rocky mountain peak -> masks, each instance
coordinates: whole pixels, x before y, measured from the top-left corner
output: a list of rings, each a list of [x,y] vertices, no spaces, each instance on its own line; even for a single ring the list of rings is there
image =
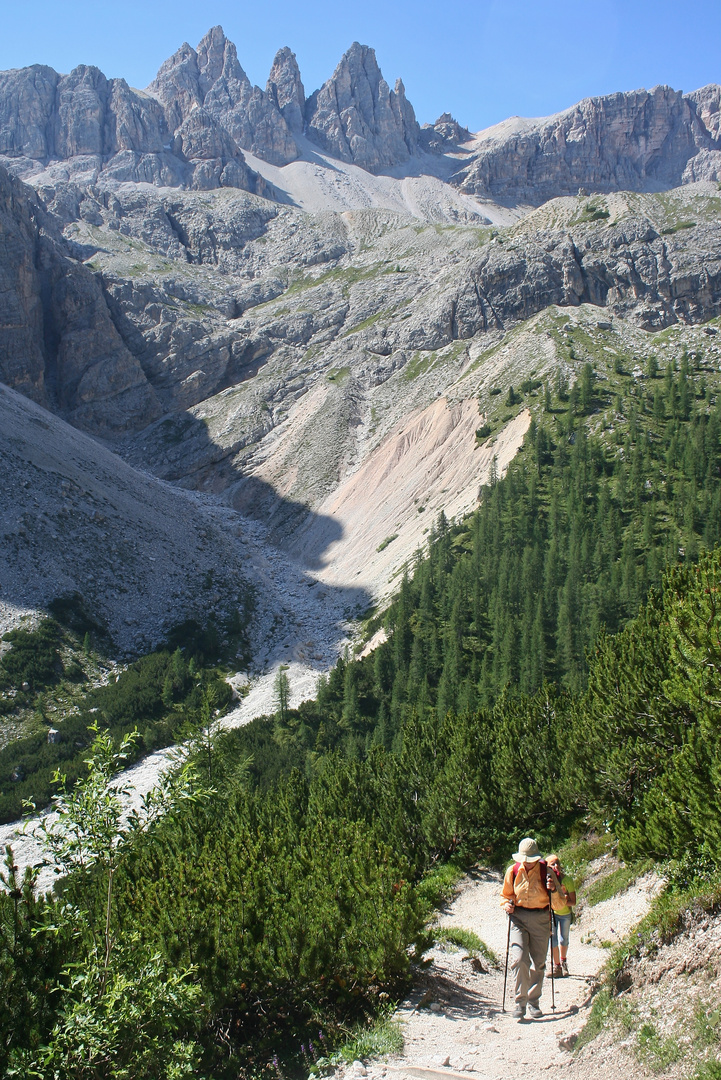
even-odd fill
[[[460,125],[450,113],[445,112],[432,124],[423,124],[420,133],[420,141],[424,149],[432,153],[442,154],[452,147],[470,140],[472,136],[468,130]]]
[[[147,92],[158,98],[165,107],[169,127],[173,132],[195,106],[202,104],[202,97],[199,86],[199,73],[197,52],[185,41],[176,52],[162,64],[155,79],[147,88]]]
[[[305,104],[305,93],[295,54],[288,47],[284,47],[276,54],[268,79],[266,91],[274,100],[284,117],[291,131],[298,133],[303,133]]]
[[[213,85],[226,71],[234,77],[247,78],[242,70],[236,72],[235,65],[240,69],[235,48],[232,43],[227,40],[221,25],[216,25],[203,38],[197,48],[197,60],[199,76],[199,88],[203,99]]]
[[[717,84],[710,84],[688,95],[688,99],[693,105],[697,114],[708,134],[712,144],[710,148],[721,150],[721,87]]]
[[[253,86],[239,63],[235,46],[226,37],[221,26],[214,26],[204,37],[195,51],[184,45],[160,69],[156,78],[147,89],[164,103],[172,132],[176,130],[188,117],[191,110],[201,105],[240,147],[275,165],[284,165],[298,157],[298,150],[288,125],[273,95]]]
[[[561,114],[508,126],[503,136],[481,137],[476,154],[454,179],[463,191],[485,197],[500,197],[539,205],[551,197],[575,194],[581,187],[600,192],[658,190],[697,180],[721,179],[721,156],[713,129],[714,108],[718,109],[718,88],[711,87],[688,96],[667,86],[657,86],[648,91],[644,89],[585,99]]]
[[[331,78],[309,98],[306,110],[307,134],[330,154],[375,172],[407,161],[418,147],[419,129],[412,107],[406,98],[402,82],[398,80],[395,91],[391,91],[379,68],[374,50],[355,41],[344,55]]]

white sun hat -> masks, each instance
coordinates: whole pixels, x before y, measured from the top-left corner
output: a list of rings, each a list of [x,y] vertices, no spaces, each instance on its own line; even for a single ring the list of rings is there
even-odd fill
[[[515,861],[530,863],[538,862],[541,858],[541,853],[535,840],[529,837],[520,840],[519,849],[512,857]]]

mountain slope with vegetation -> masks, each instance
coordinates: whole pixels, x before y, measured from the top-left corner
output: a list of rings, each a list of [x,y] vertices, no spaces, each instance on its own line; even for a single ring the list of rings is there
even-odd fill
[[[35,824],[46,845],[46,865],[22,871],[8,848],[0,891],[0,1073],[26,1078],[255,1080],[324,1071],[406,992],[433,937],[432,914],[466,865],[502,863],[525,831],[547,847],[592,830],[627,862],[589,898],[654,865],[669,884],[636,939],[613,951],[591,1025],[629,1020],[617,997],[641,962],[669,947],[695,906],[714,914],[721,857],[719,746],[721,531],[721,218],[718,86],[685,96],[665,88],[587,101],[559,117],[505,123],[473,140],[449,116],[421,131],[400,82],[391,92],[367,46],[353,45],[330,80],[307,100],[293,53],[280,50],[265,92],[251,85],[218,26],[194,49],[182,45],[143,95],[87,66],[65,76],[38,66],[0,76],[0,321],[0,402],[7,497],[0,513],[0,818],[15,818],[26,799],[54,810]],[[223,664],[249,666],[277,666],[275,711],[231,732],[220,725],[231,696]],[[130,807],[130,779],[116,775],[143,753],[185,740],[176,771]],[[290,709],[289,662],[304,680],[319,672],[316,697]],[[365,611],[364,639],[335,662],[340,643]],[[711,1046],[720,1025],[707,1015],[702,1035]],[[650,1053],[652,1034],[637,1025],[637,1045]],[[490,201],[500,191],[524,203],[508,208]],[[40,894],[54,868],[56,890]]]
[[[156,966],[138,1015],[150,1017],[169,978],[179,980],[177,1009],[164,1008],[152,1035],[165,1049],[182,1046],[197,1075],[254,1075],[282,1051],[285,1069],[301,1068],[309,1038],[337,1044],[349,1026],[401,992],[428,942],[425,920],[443,892],[446,862],[503,859],[520,833],[532,830],[549,846],[574,828],[613,828],[625,859],[684,860],[691,869],[720,861],[717,698],[721,687],[718,596],[721,563],[716,543],[721,456],[716,371],[682,352],[662,370],[649,361],[644,379],[612,360],[604,370],[585,365],[573,386],[519,388],[518,394],[536,394],[536,417],[522,453],[505,477],[490,484],[474,517],[456,524],[439,521],[386,616],[387,642],[362,659],[344,658],[321,685],[317,699],[291,711],[283,694],[277,716],[207,738],[196,762],[195,796],[126,839],[115,863],[76,866],[59,900],[36,900],[29,883],[0,896],[2,965],[13,994],[2,1041],[7,1063],[45,1075],[75,1059],[78,1008],[96,1021],[128,974],[129,956]],[[66,903],[85,912],[83,934],[62,936],[61,956],[43,927],[62,921]],[[133,1059],[136,1078],[151,1074],[143,1064],[151,1029],[142,1022]],[[531,603],[513,605],[511,589],[525,568]],[[507,640],[516,641],[513,666],[503,646]],[[69,986],[61,999],[52,988]]]

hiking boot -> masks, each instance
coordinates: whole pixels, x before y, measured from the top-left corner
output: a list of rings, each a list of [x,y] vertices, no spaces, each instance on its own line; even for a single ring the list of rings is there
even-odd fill
[[[524,1018],[526,1010],[525,1006],[517,1004],[511,1013],[512,1017],[519,1020]]]
[[[553,973],[553,978],[559,978],[563,977],[564,973],[562,965],[559,964],[554,966]]]
[[[566,960],[563,960],[561,964],[563,976],[567,977],[569,976],[569,972],[568,967]]]
[[[530,1017],[535,1019],[540,1018],[544,1015],[537,1003],[533,1002],[528,1002],[528,1012]]]

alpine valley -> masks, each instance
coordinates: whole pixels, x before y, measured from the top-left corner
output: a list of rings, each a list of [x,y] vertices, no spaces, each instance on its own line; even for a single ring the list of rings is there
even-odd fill
[[[9,1006],[0,1022],[0,1067],[13,1077],[323,1076],[346,1060],[394,1045],[390,1006],[411,991],[460,867],[501,863],[526,830],[563,849],[594,887],[602,857],[625,885],[653,873],[650,921],[614,951],[568,1077],[598,1075],[593,1039],[626,1075],[717,1078],[719,957],[705,954],[693,1001],[664,1037],[703,1027],[704,1037],[675,1058],[631,1000],[638,966],[718,912],[720,685],[721,391],[721,85],[684,93],[665,86],[587,99],[559,114],[469,132],[449,114],[420,125],[400,79],[390,89],[369,46],[353,43],[324,85],[307,95],[293,51],[278,51],[264,89],[252,85],[219,25],[194,48],[184,43],[143,91],[85,64],[65,75],[41,64],[0,73],[0,815],[9,853],[0,896],[0,973]],[[60,772],[66,787],[40,869],[37,838],[17,832],[23,808],[49,806]],[[173,780],[156,786],[178,743],[187,749]],[[110,777],[130,764],[122,800]],[[39,866],[23,882],[16,861]],[[440,1075],[416,1061],[414,1076]]]

